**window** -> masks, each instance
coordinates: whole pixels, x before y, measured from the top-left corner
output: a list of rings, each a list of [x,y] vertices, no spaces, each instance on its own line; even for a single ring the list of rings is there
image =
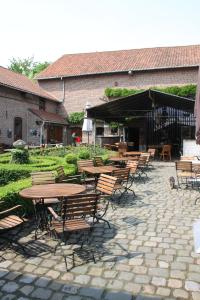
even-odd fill
[[[118,135],[118,127],[115,127],[111,128],[111,134],[114,135]]]
[[[22,118],[18,117],[15,117],[14,122],[14,139],[15,141],[19,139],[22,139]]]
[[[40,99],[39,102],[39,110],[44,110],[45,112],[45,101]]]
[[[97,127],[96,130],[96,135],[99,136],[104,135],[104,127]]]

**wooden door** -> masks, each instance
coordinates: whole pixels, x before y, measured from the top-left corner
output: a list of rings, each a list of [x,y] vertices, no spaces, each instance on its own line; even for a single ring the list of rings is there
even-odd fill
[[[22,118],[20,117],[15,117],[14,122],[14,141],[21,139],[22,139]]]

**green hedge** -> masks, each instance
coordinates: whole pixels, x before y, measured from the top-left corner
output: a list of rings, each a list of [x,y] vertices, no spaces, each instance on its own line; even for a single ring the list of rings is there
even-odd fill
[[[31,179],[29,178],[25,178],[27,179],[18,180],[17,182],[13,182],[1,187],[0,192],[0,201],[2,201],[4,202],[6,207],[8,208],[18,204],[24,205],[23,206],[27,214],[32,214],[33,212],[33,208],[32,201],[27,199],[22,199],[19,195],[19,191],[25,188],[27,188],[31,186]]]
[[[0,171],[0,186],[6,185],[6,184],[10,182],[20,180],[18,179],[26,178],[30,176],[30,172],[27,170],[25,170],[17,168],[1,168]]]
[[[197,85],[191,84],[190,85],[178,86],[158,87],[150,87],[150,89],[159,91],[175,95],[188,98],[195,98],[196,90]],[[106,88],[105,91],[105,95],[110,98],[114,98],[125,97],[127,96],[136,94],[144,91],[144,89],[137,89],[117,88]]]

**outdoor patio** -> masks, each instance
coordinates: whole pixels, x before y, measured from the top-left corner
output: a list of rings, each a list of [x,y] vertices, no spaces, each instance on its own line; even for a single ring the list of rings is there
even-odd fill
[[[29,256],[24,256],[21,252],[8,250],[0,252],[6,260],[0,262],[0,296],[1,300],[10,299],[49,299],[53,300],[66,299],[74,300],[89,299],[119,300],[140,299],[200,299],[200,254],[195,254],[192,230],[193,222],[200,216],[200,204],[194,205],[194,201],[199,192],[188,190],[171,190],[169,184],[169,176],[175,176],[174,162],[154,162],[154,169],[148,172],[149,179],[145,183],[139,182],[133,185],[137,197],[134,199],[130,198],[118,205],[116,210],[110,209],[106,216],[111,225],[111,229],[104,223],[97,224],[93,232],[93,240],[97,246],[96,253],[96,265],[92,261],[76,267],[67,272],[62,254],[58,250],[55,256],[50,252],[56,243],[49,239],[42,239],[34,240],[34,233],[32,225],[28,224],[21,240],[25,245]],[[69,253],[73,246],[63,246],[65,253]],[[76,265],[80,264],[80,260],[76,259]]]

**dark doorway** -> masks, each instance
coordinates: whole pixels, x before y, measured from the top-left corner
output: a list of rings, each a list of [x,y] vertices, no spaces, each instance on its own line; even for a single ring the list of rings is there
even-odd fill
[[[15,117],[14,122],[14,141],[21,139],[22,139],[22,118],[20,117]]]
[[[62,143],[63,139],[63,128],[62,126],[58,126],[50,125],[49,127],[48,125],[47,132],[47,143],[53,143],[51,144],[58,143]]]
[[[140,129],[136,127],[128,127],[127,130],[127,141],[133,143],[131,142],[135,143],[133,145],[133,149],[129,149],[132,150],[139,150],[139,137]]]

